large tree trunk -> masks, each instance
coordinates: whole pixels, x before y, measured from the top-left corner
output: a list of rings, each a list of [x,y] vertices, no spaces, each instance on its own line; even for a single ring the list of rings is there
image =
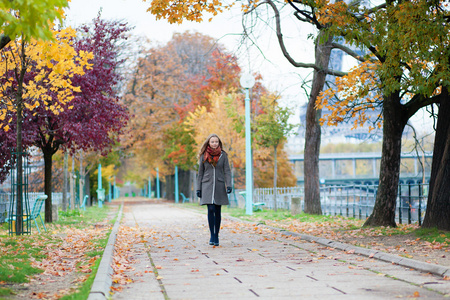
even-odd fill
[[[437,126],[433,154],[433,158],[429,188],[427,208],[424,220],[422,227],[429,228],[436,227],[443,230],[450,230],[450,142],[450,97],[448,88],[442,87],[441,99],[439,108]]]
[[[16,97],[17,108],[16,137],[16,178],[17,188],[15,192],[16,194],[16,215],[19,216],[15,223],[15,229],[16,235],[22,234],[23,229],[23,218],[19,218],[24,213],[23,200],[23,162],[23,158],[22,151],[23,153],[22,132],[22,113],[23,109],[22,88],[20,84],[18,90]]]
[[[45,222],[50,223],[52,222],[52,161],[53,151],[48,149],[43,148],[42,150],[44,158],[44,191],[47,196],[48,196],[45,202]]]
[[[321,138],[321,129],[320,124],[321,110],[316,109],[315,105],[317,96],[323,89],[326,79],[327,74],[323,72],[315,70],[314,73],[311,91],[307,107],[306,116],[305,148],[304,155],[304,178],[305,200],[305,213],[314,214],[322,214],[320,199],[319,164],[319,158]],[[323,69],[327,69],[329,62],[332,46],[331,48],[332,37],[323,43],[324,35],[323,31],[320,31],[316,41],[315,52],[315,57],[316,65]]]
[[[16,134],[16,142],[17,162],[16,160],[17,168],[17,176],[16,181],[17,185],[16,194],[16,215],[23,215],[23,198],[24,194],[23,185],[24,185],[23,178],[23,154],[22,156],[23,148],[22,128],[23,120],[23,111],[24,107],[23,90],[24,77],[26,72],[27,67],[26,62],[25,47],[25,43],[22,39],[20,59],[21,64],[19,77],[17,79],[17,91],[15,96],[16,104],[17,123]],[[16,235],[22,234],[23,230],[23,217],[21,220],[20,218],[16,220],[15,227],[16,231]]]
[[[401,158],[401,139],[404,128],[407,122],[406,114],[402,107],[398,93],[394,93],[384,99],[383,120],[383,131],[382,154],[380,169],[379,185],[373,212],[363,226],[387,226],[396,227],[395,216],[396,200],[398,192],[399,174]]]

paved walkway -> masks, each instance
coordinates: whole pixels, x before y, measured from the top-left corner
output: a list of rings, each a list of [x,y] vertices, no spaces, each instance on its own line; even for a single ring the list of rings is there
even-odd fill
[[[133,272],[136,276],[133,283],[124,286],[123,291],[113,294],[113,299],[251,299],[259,298],[272,299],[373,299],[421,298],[438,299],[450,294],[450,282],[440,277],[378,260],[349,253],[322,246],[318,244],[284,237],[271,230],[229,220],[223,219],[219,247],[208,246],[209,236],[206,215],[169,204],[157,203],[149,204],[139,203],[125,204],[122,226],[139,227],[150,234],[143,242],[134,244],[136,262]]]

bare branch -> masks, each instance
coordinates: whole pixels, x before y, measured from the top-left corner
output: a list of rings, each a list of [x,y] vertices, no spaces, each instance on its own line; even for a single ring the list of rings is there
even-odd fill
[[[294,15],[301,21],[302,21],[314,24],[316,27],[319,30],[323,28],[322,24],[319,23],[313,12],[310,13],[306,11],[302,10],[301,10],[296,6],[294,4],[292,0],[288,0],[288,3],[293,7],[295,11]],[[302,15],[305,17],[303,18],[298,15]],[[313,7],[311,7],[311,10],[313,10]]]
[[[407,117],[408,119],[412,117],[419,109],[432,104],[439,103],[440,103],[441,99],[441,94],[438,95],[433,97],[426,97],[420,94],[415,94],[410,101],[405,104],[404,105],[404,106],[408,113]]]
[[[338,49],[339,49],[349,55],[353,57],[361,62],[365,62],[366,61],[363,57],[359,55],[354,51],[351,49],[350,48],[338,43],[332,42],[332,47]]]
[[[307,23],[310,23],[309,17],[308,19],[306,18],[301,17],[299,13],[300,12],[295,11],[297,12],[294,12],[294,15],[299,21]]]
[[[246,14],[250,14],[254,10],[260,6],[264,4],[268,4],[273,10],[275,14],[276,29],[276,33],[279,44],[283,54],[285,57],[293,66],[301,68],[312,68],[317,71],[325,73],[329,75],[338,76],[344,76],[348,74],[345,72],[321,68],[317,65],[312,63],[304,63],[295,61],[289,53],[286,48],[281,30],[281,19],[279,11],[277,7],[272,0],[267,0],[262,2],[261,2],[246,13]]]

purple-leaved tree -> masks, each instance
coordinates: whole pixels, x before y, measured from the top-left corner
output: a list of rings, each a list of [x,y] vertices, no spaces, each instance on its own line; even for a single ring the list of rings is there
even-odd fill
[[[56,95],[52,91],[48,92],[48,103],[41,103],[31,111],[25,109],[24,114],[23,126],[24,144],[37,146],[43,152],[45,167],[45,183],[44,191],[48,196],[45,205],[45,222],[52,222],[52,201],[51,197],[52,187],[52,157],[60,149],[65,149],[73,152],[80,149],[97,151],[106,154],[117,141],[129,118],[127,108],[121,103],[116,87],[122,77],[117,67],[124,62],[119,57],[121,43],[126,40],[126,34],[130,29],[126,24],[115,21],[101,20],[100,15],[90,24],[81,26],[78,30],[78,37],[74,44],[74,48],[78,53],[91,52],[95,55],[91,62],[91,68],[86,69],[84,75],[74,75],[71,79],[73,85],[79,87],[79,92],[73,92],[74,99],[62,106],[62,111],[57,113],[47,108],[57,102]],[[11,130],[2,134],[6,136],[15,130]],[[0,159],[4,156],[2,145]],[[6,165],[4,158],[0,165]],[[31,71],[28,76],[34,76]]]

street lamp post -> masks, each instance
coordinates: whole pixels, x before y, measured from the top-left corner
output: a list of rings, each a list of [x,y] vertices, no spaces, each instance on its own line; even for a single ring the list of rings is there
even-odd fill
[[[98,207],[103,207],[103,202],[105,199],[105,189],[102,188],[102,176],[101,169],[101,165],[99,162],[98,169],[98,186],[97,193]],[[81,197],[83,196],[81,194],[80,196],[80,202],[82,201]]]
[[[249,89],[253,87],[255,83],[255,80],[253,76],[249,74],[245,74],[241,76],[240,81],[241,86],[245,89],[245,130],[246,168],[246,215],[252,215],[253,209],[252,205],[253,201],[253,182],[252,161],[251,140],[250,117],[250,106]]]

